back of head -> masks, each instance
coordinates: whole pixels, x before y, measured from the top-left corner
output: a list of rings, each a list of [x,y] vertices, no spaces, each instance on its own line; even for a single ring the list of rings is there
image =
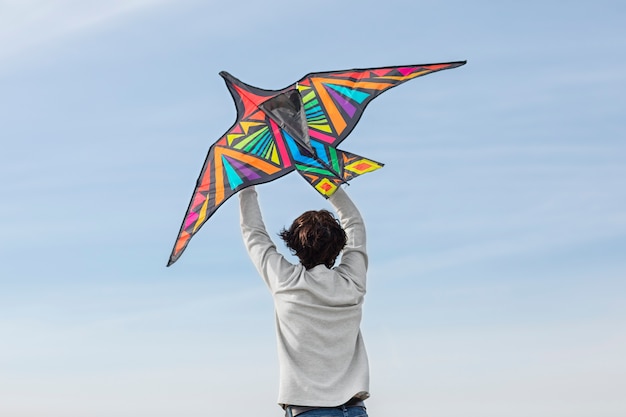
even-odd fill
[[[310,269],[317,265],[322,264],[329,268],[333,266],[336,259],[346,244],[347,240],[345,232],[335,217],[328,210],[320,210],[318,211],[307,211],[294,220],[289,229],[284,229],[278,234],[284,241],[287,247],[295,254],[306,269]]]

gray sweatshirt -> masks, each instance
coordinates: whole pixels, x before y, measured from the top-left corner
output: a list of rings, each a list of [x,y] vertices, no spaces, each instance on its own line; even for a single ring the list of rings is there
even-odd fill
[[[360,330],[363,302],[366,289],[367,260],[365,227],[359,211],[342,189],[338,190],[328,199],[335,209],[347,236],[347,244],[343,251],[340,264],[331,269],[321,264],[307,270],[300,264],[295,265],[286,260],[277,250],[265,228],[254,187],[240,191],[241,227],[244,243],[254,264],[273,295],[276,319],[278,357],[280,369],[278,404],[323,407],[336,406],[344,403],[353,397],[364,399],[369,397],[369,370],[367,356]]]

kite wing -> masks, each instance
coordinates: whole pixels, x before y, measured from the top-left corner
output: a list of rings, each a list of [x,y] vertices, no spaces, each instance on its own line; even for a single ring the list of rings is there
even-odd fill
[[[466,61],[457,62],[404,66],[400,66],[327,72],[311,73],[302,78],[297,84],[305,108],[310,137],[328,145],[335,147],[346,138],[358,122],[366,106],[376,97],[391,88],[418,77],[439,71],[458,67],[464,65]]]
[[[251,101],[249,95],[241,96],[234,85],[228,84],[237,106],[238,117],[234,125],[216,142],[210,148],[200,174],[168,263],[168,267],[179,258],[192,237],[223,203],[239,190],[249,186],[271,181],[293,171],[295,167],[287,150],[284,131]],[[266,97],[270,97],[275,93],[259,89]],[[264,96],[254,96],[260,98]]]

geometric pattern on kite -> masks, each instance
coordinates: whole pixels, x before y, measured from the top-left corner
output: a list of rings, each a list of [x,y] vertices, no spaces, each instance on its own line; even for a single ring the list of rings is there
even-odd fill
[[[438,71],[464,66],[465,61],[456,62],[310,73],[294,84],[279,90],[267,90],[247,85],[226,72],[220,72],[234,100],[237,111],[236,121],[210,148],[202,168],[168,262],[167,267],[178,260],[192,237],[226,200],[243,188],[275,180],[295,170],[316,190],[325,197],[329,197],[342,184],[360,175],[381,168],[384,164],[336,148],[353,130],[369,102],[382,93],[409,80]]]

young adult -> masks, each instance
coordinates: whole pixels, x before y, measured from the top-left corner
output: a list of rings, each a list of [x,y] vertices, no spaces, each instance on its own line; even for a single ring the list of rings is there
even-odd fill
[[[254,186],[239,192],[242,237],[251,259],[272,294],[274,301],[280,376],[278,402],[290,417],[336,416],[347,417],[367,416],[363,400],[369,397],[369,369],[367,356],[360,328],[366,284],[367,259],[365,226],[359,211],[343,189],[339,189],[328,199],[338,215],[338,221],[328,210],[308,211],[297,218],[289,228],[281,231],[280,236],[301,262],[294,265],[278,252],[265,227]],[[341,262],[334,268],[335,261],[341,252]]]

